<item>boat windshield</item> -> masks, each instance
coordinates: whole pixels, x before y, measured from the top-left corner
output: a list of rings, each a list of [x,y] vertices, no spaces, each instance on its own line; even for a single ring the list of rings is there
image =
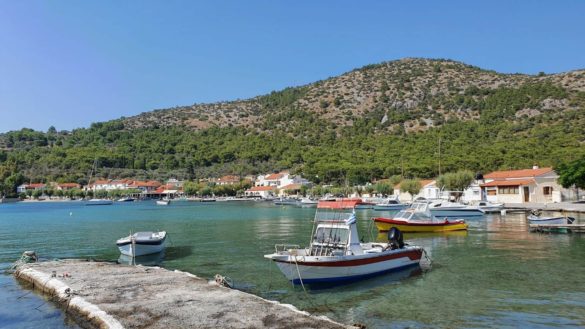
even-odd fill
[[[348,241],[349,234],[349,230],[344,227],[318,227],[315,234],[313,238],[313,244],[326,245],[346,246]]]

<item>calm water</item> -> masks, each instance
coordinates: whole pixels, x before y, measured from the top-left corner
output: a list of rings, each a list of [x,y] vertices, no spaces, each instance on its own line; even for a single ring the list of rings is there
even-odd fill
[[[520,327],[543,328],[568,326],[585,328],[585,235],[549,234],[529,233],[524,214],[491,215],[481,219],[469,219],[470,231],[465,233],[422,235],[406,235],[407,242],[423,246],[434,260],[431,271],[409,270],[331,289],[311,290],[306,295],[300,287],[293,288],[275,266],[261,256],[273,251],[276,243],[307,244],[315,209],[274,206],[268,203],[244,203],[230,202],[202,203],[177,202],[167,207],[156,206],[152,201],[89,207],[76,202],[64,203],[25,203],[0,205],[0,266],[5,269],[26,250],[34,250],[42,257],[51,259],[76,257],[115,260],[120,256],[113,242],[131,231],[150,230],[167,230],[170,240],[161,266],[190,272],[210,279],[217,273],[231,277],[238,288],[268,298],[291,304],[313,313],[322,314],[348,324],[361,323],[370,328],[395,328],[458,327],[471,328]],[[39,327],[68,328],[76,327],[61,312],[41,297],[23,289],[8,275],[0,275],[0,327],[31,328]],[[384,240],[383,236],[378,237],[368,218],[388,212],[359,211],[358,215],[361,235],[367,238]],[[584,215],[576,215],[584,223]]]

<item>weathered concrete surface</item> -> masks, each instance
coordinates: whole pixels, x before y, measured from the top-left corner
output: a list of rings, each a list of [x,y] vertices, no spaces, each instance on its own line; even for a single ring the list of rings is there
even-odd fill
[[[120,265],[113,263],[72,260],[62,260],[27,264],[20,266],[14,275],[21,280],[32,282],[35,288],[55,297],[55,300],[80,319],[80,325],[89,327],[112,328],[268,328],[349,328],[323,317],[312,316],[288,306],[266,300],[254,295],[218,286],[188,273],[151,267]],[[72,289],[70,295],[65,292],[66,288]],[[51,277],[54,270],[58,277]]]

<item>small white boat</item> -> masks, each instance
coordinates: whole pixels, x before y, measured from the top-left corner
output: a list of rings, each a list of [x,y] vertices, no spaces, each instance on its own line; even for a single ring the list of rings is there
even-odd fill
[[[296,205],[300,202],[299,201],[298,199],[290,198],[278,198],[280,199],[276,199],[273,201],[274,205]]]
[[[124,197],[119,199],[118,198],[117,202],[131,202],[135,201],[135,199],[131,197]]]
[[[494,203],[487,201],[481,201],[477,202],[476,206],[484,211],[484,213],[496,213],[501,211],[504,207],[505,206],[501,203]]]
[[[156,203],[158,205],[169,205],[171,201],[170,199],[160,199],[162,200],[157,200]]]
[[[308,198],[303,198],[299,200],[301,201],[296,202],[298,203],[296,204],[302,207],[316,207],[318,204],[318,202],[319,201]]]
[[[392,239],[387,243],[360,243],[354,209],[359,200],[349,201],[320,201],[316,211],[311,243],[309,247],[305,248],[289,245],[275,245],[275,253],[265,255],[264,257],[273,260],[286,278],[294,284],[333,283],[347,282],[362,279],[412,266],[419,266],[423,251],[422,247],[414,246],[408,246],[403,243],[401,234],[397,229],[392,230]]]
[[[527,217],[529,221],[530,224],[546,224],[567,225],[572,225],[575,220],[575,218],[566,216],[546,217],[542,217],[540,211],[532,211],[530,215],[528,216]]]
[[[430,204],[429,204],[428,208],[432,215],[439,218],[444,217],[469,217],[482,216],[486,213],[483,210],[476,206],[469,206],[458,203],[448,202],[435,202]]]
[[[106,199],[101,199],[95,198],[87,201],[86,201],[85,205],[89,205],[87,206],[94,205],[112,205],[114,201]]]
[[[388,198],[388,199],[380,203],[375,204],[373,207],[374,210],[381,211],[385,211],[400,210],[408,208],[410,204],[401,203],[397,198]]]
[[[137,232],[126,237],[120,239],[116,241],[117,247],[123,255],[134,257],[157,253],[163,251],[166,238],[166,231],[152,232],[148,232]]]

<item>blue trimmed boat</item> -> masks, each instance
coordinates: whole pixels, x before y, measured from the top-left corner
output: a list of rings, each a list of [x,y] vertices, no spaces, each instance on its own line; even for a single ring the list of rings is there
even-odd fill
[[[264,257],[273,260],[286,278],[294,284],[301,284],[345,282],[358,280],[414,266],[419,266],[423,251],[421,247],[404,245],[401,233],[397,230],[393,230],[389,235],[389,243],[361,243],[359,239],[354,208],[359,200],[348,201],[320,201],[316,210],[311,245],[305,249],[295,245],[275,245],[275,252]]]
[[[158,253],[164,250],[167,233],[164,230],[159,232],[137,232],[126,237],[117,240],[116,243],[121,254],[134,257]]]

